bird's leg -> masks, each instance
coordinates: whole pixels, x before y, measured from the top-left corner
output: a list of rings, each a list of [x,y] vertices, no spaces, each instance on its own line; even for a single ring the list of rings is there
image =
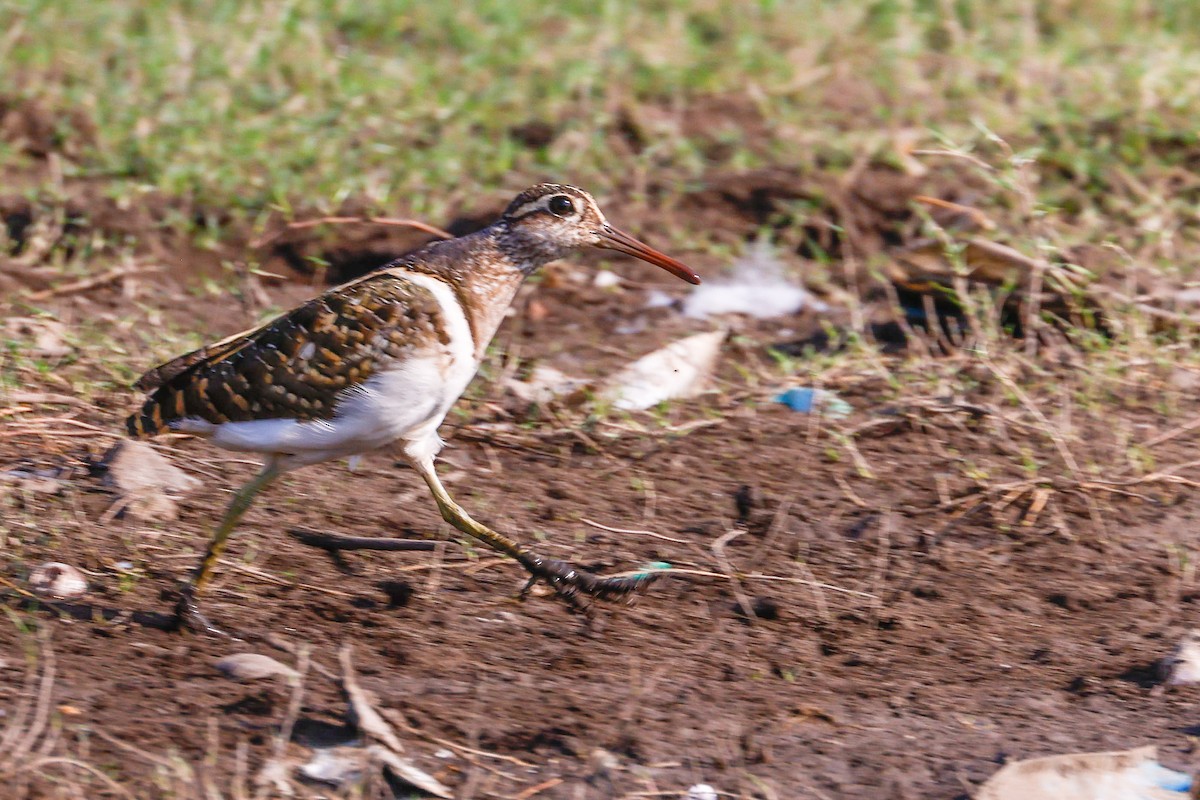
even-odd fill
[[[544,581],[562,598],[577,608],[576,595],[581,592],[590,596],[606,599],[627,595],[657,579],[657,573],[642,574],[631,578],[600,578],[561,560],[544,558],[533,553],[515,541],[494,531],[473,519],[449,494],[438,477],[432,459],[413,460],[413,466],[422,476],[432,493],[444,520],[459,530],[518,561],[530,574],[531,578],[524,591],[538,580]]]
[[[211,625],[198,608],[198,596],[210,579],[216,563],[225,550],[230,536],[240,519],[251,505],[255,496],[273,481],[282,471],[270,460],[259,474],[240,488],[233,496],[213,536],[208,543],[205,554],[182,589],[175,610],[175,624],[177,628],[187,627],[200,631],[221,634],[220,630]]]

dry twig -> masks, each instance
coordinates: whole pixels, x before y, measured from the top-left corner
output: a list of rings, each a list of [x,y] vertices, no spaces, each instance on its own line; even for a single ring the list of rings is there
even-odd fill
[[[599,523],[587,518],[580,518],[580,522],[594,528],[614,533],[633,535],[643,535],[675,543],[684,544],[690,544],[687,540],[680,539],[668,536],[647,530],[614,528]]]
[[[161,270],[157,267],[130,267],[126,266],[111,269],[101,274],[59,285],[52,288],[31,293],[28,298],[33,301],[40,301],[52,297],[83,292],[131,277],[157,273]]]
[[[371,217],[328,216],[315,219],[289,223],[285,228],[263,237],[252,243],[251,247],[260,248],[273,242],[289,231],[305,229],[327,224],[333,225],[350,224],[371,224],[412,228],[442,239],[453,239],[453,235],[444,230],[418,220],[383,217]]]

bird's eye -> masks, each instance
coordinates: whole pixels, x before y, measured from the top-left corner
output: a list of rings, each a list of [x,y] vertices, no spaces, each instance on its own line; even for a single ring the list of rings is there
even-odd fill
[[[575,214],[575,207],[570,198],[564,195],[557,195],[549,199],[547,208],[554,215],[560,217],[566,217]]]

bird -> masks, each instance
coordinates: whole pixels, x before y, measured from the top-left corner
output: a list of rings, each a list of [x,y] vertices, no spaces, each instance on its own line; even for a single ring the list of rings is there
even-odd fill
[[[133,386],[149,394],[125,424],[130,437],[144,439],[171,432],[195,435],[222,449],[261,454],[264,467],[234,493],[199,562],[181,587],[171,620],[174,627],[221,633],[200,611],[199,598],[237,525],[257,495],[287,471],[355,456],[398,441],[404,460],[423,478],[443,519],[458,530],[517,561],[529,574],[529,585],[543,581],[572,604],[580,593],[600,599],[628,594],[653,577],[601,578],[560,560],[542,557],[521,543],[474,520],[450,495],[438,477],[434,460],[443,445],[437,430],[475,375],[491,341],[523,281],[544,265],[588,246],[632,255],[694,285],[701,279],[690,267],[610,225],[591,194],[569,184],[541,183],[519,193],[492,225],[462,237],[435,241],[361,277],[331,289],[260,326],[188,352],[145,373]]]

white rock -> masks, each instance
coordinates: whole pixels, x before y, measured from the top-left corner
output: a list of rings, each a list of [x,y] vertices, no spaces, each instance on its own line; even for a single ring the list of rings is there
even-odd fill
[[[29,582],[34,591],[41,596],[62,600],[80,597],[87,592],[87,583],[82,573],[73,566],[59,562],[48,562],[35,568],[30,575]]]
[[[614,407],[623,410],[645,410],[665,400],[693,397],[703,391],[720,354],[720,347],[726,336],[725,330],[695,335],[676,341],[629,364],[606,381],[599,394],[601,398],[611,401]]]

